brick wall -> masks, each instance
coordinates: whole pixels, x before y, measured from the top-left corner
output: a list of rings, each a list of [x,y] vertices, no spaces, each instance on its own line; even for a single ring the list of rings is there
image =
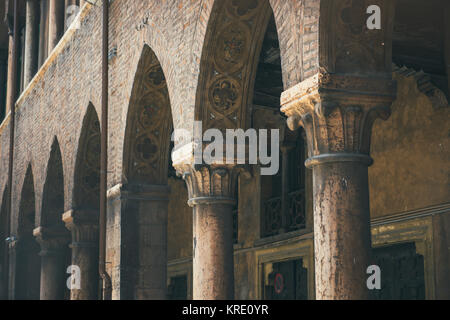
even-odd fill
[[[117,47],[117,54],[110,62],[110,109],[109,188],[121,182],[124,138],[129,101],[137,67],[144,44],[148,44],[158,57],[166,76],[170,95],[175,127],[190,128],[194,118],[195,96],[205,35],[214,0],[133,1],[117,0],[111,4],[110,35],[110,48]],[[48,160],[52,141],[57,137],[60,144],[63,160],[65,184],[65,210],[71,209],[74,183],[74,169],[83,120],[90,101],[100,116],[101,96],[101,7],[92,6],[84,12],[81,27],[59,44],[59,53],[50,57],[27,92],[20,98],[17,107],[13,192],[13,213],[18,211],[20,194],[27,166],[31,163],[33,171],[36,196],[36,213],[39,217]],[[300,36],[302,18],[312,24],[310,16],[318,13],[317,1],[293,1],[271,0],[278,26],[282,53],[285,86],[290,87],[302,79],[302,74],[310,74],[313,63],[307,62],[308,69],[302,70],[301,53],[312,60],[317,59],[311,51],[318,46],[313,44],[314,35],[303,41]],[[6,120],[0,130],[0,194],[6,186],[8,166],[9,124]],[[312,25],[311,34],[316,31]]]

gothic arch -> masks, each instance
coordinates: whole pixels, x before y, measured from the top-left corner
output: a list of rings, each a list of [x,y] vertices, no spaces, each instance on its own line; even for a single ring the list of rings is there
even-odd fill
[[[163,185],[167,184],[169,151],[170,141],[173,125],[169,93],[164,72],[155,53],[145,44],[138,66],[130,100],[124,144],[123,179],[125,184],[152,184]]]
[[[15,298],[19,300],[39,300],[40,296],[40,259],[39,255],[40,247],[33,235],[33,231],[36,226],[36,209],[35,198],[34,179],[31,165],[29,165],[26,174],[21,193],[19,209],[17,237],[18,235],[18,246],[16,250],[15,273]]]
[[[124,250],[121,256],[121,264],[125,265],[120,280],[121,296],[126,299],[165,299],[166,295],[167,259],[167,207],[170,190],[168,186],[170,141],[173,125],[170,99],[165,75],[156,54],[146,45],[143,50],[134,81],[128,113],[124,144],[123,177],[121,217],[121,246],[124,248],[133,246],[134,250]]]
[[[40,226],[50,228],[64,228],[64,225],[62,221],[62,216],[64,212],[64,175],[63,164],[60,146],[57,138],[55,136],[51,149],[49,161],[47,167],[47,171],[43,192]]]
[[[226,129],[241,128],[248,128],[250,124],[250,107],[253,97],[253,89],[258,62],[259,54],[272,11],[268,0],[261,1],[251,0],[239,1],[231,0],[215,1],[209,21],[206,33],[200,67],[200,73],[196,97],[195,120],[203,120],[203,129],[214,128]]]
[[[74,177],[73,204],[73,208],[85,210],[98,210],[100,201],[99,199],[100,169],[100,123],[94,106],[90,103],[88,107],[83,121],[76,162]]]
[[[70,234],[63,221],[63,216],[65,207],[64,184],[64,174],[63,163],[60,146],[57,138],[55,137],[53,142],[47,167],[47,171],[42,198],[42,206],[40,223],[38,229],[34,232],[40,245],[42,250],[41,255],[41,293],[40,298],[43,300],[59,300],[68,299],[70,292],[64,284],[65,273],[66,269],[71,263],[71,251],[68,245]],[[58,253],[55,259],[49,258],[52,251]]]

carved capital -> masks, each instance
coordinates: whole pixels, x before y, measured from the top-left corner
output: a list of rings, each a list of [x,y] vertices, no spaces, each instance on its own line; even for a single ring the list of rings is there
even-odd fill
[[[243,169],[239,167],[230,165],[219,165],[209,166],[205,165],[201,166],[185,165],[181,165],[177,167],[177,172],[181,174],[186,183],[188,188],[189,198],[188,204],[192,207],[199,204],[223,204],[236,205],[236,188],[239,175]]]
[[[370,164],[371,160],[369,159],[371,131],[374,121],[379,118],[386,120],[390,115],[390,107],[396,96],[396,82],[389,79],[360,77],[350,75],[330,74],[323,71],[283,93],[281,100],[282,110],[288,117],[288,125],[291,130],[296,130],[300,127],[304,128],[307,138],[310,157],[315,159],[326,158],[331,161],[354,161],[355,157]]]
[[[96,211],[82,210],[84,211],[75,211],[73,210],[68,212],[63,215],[63,220],[66,226],[66,228],[70,230],[72,234],[72,247],[77,246],[98,246],[98,234],[99,230],[98,223],[98,212]]]
[[[55,228],[37,227],[33,232],[34,236],[41,247],[40,255],[45,256],[61,254],[64,248],[68,245],[70,241],[70,237],[68,232],[64,229],[60,228]]]

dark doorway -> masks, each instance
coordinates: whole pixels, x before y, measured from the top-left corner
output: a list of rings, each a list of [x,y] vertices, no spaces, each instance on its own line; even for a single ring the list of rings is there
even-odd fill
[[[408,243],[374,249],[374,259],[381,270],[381,290],[376,290],[372,291],[372,298],[376,300],[425,300],[424,257],[416,253],[416,247],[414,243]]]
[[[265,286],[265,300],[308,300],[307,270],[303,266],[303,259],[284,262],[276,263],[273,264],[273,271],[269,276],[269,286]]]

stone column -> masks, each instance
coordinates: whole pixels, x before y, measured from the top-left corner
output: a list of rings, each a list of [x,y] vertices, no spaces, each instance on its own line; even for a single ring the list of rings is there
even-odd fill
[[[6,286],[8,300],[15,300],[16,298],[16,264],[18,253],[18,241],[15,242],[7,246],[7,254],[9,254],[9,268],[6,280],[7,281]]]
[[[370,156],[370,140],[372,124],[378,118],[387,119],[390,114],[390,106],[395,97],[396,91],[396,83],[386,78],[372,78],[320,73],[285,92],[282,96],[282,111],[289,117],[288,122],[290,130],[296,130],[301,126],[306,130],[309,155],[305,165],[313,171],[315,256],[316,280],[316,299],[334,300],[339,299],[368,299],[368,290],[366,284],[368,276],[366,272],[370,264],[371,241],[368,180],[368,166],[372,164]]]
[[[132,184],[134,185],[118,185],[108,191],[108,228],[107,241],[107,262],[111,264],[108,271],[112,275],[113,289],[113,298],[127,300],[165,300],[167,296],[167,240],[168,206],[170,188],[166,185]]]
[[[55,48],[63,34],[64,30],[64,1],[60,0],[49,0],[49,14],[48,49],[48,54]]]
[[[41,227],[34,230],[33,234],[37,240],[41,247],[41,277],[40,300],[63,300],[66,287],[66,281],[69,276],[66,277],[65,251],[68,245],[70,240],[67,236],[66,230],[54,230]]]
[[[69,21],[69,17],[74,14],[75,14],[75,12],[72,7],[77,5],[77,1],[75,0],[65,0],[65,7],[64,11],[65,21],[65,32],[69,27],[71,25],[67,24],[71,21]]]
[[[6,90],[7,68],[7,62],[8,56],[6,50],[0,50],[0,121],[2,121],[4,117],[1,117],[1,115],[5,115],[6,107]]]
[[[80,288],[71,288],[71,300],[98,300],[98,286],[99,280],[98,263],[98,248],[99,242],[98,238],[99,234],[98,225],[98,211],[70,211],[63,215],[63,221],[65,222],[66,228],[70,230],[72,235],[72,242],[70,246],[72,250],[72,266],[78,267],[80,272]]]
[[[39,67],[43,65],[47,56],[48,46],[48,0],[40,0],[40,19],[39,26],[40,24],[39,35],[39,55],[38,59]]]
[[[13,61],[13,53],[14,39],[13,32],[12,21],[9,21],[9,27],[8,29],[9,33],[8,56],[8,63],[7,82],[6,105],[6,110],[5,114],[7,115],[10,111],[15,102],[16,98],[16,86],[12,84],[14,78],[13,71],[13,63],[17,66],[17,60],[18,52],[16,52],[16,61]],[[17,39],[17,44],[19,42]]]
[[[193,209],[193,251],[193,300],[234,300],[234,267],[233,234],[233,209],[236,203],[236,197],[235,193],[239,170],[233,166],[204,166],[198,169],[191,166],[177,166],[177,171],[182,174],[187,184],[189,193],[189,204]]]
[[[39,5],[37,0],[26,0],[26,15],[25,38],[24,61],[24,87],[26,87],[30,81],[31,81],[37,70],[38,65],[38,14],[39,10],[38,5]]]

